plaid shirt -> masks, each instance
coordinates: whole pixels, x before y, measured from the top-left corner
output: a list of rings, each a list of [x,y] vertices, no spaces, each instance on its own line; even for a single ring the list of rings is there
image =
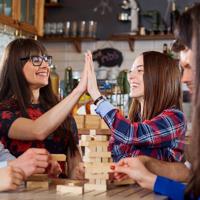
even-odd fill
[[[183,158],[184,146],[184,142],[186,130],[186,120],[184,114],[179,110],[173,108],[164,110],[162,113],[150,120],[146,120],[142,122],[132,122],[121,115],[118,110],[113,107],[108,101],[103,101],[105,102],[100,103],[96,110],[96,111],[104,120],[110,128],[112,132],[110,140],[109,149],[112,153],[113,160],[116,162],[125,157],[132,157],[140,155],[147,155],[161,160],[172,161],[181,161]]]

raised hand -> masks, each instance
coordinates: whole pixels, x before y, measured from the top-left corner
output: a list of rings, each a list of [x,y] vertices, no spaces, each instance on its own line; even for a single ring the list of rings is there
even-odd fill
[[[156,179],[157,176],[148,171],[144,164],[139,158],[135,157],[133,158],[126,158],[122,159],[117,163],[112,165],[111,168],[112,168],[116,179],[120,180],[124,179],[123,177],[125,173],[127,175],[134,180],[141,186],[145,188],[153,190],[153,189]]]
[[[92,55],[90,51],[88,51],[85,55],[85,64],[87,67],[88,82],[87,83],[87,90],[91,96],[93,100],[95,100],[100,96],[101,96],[100,92],[97,85],[96,75],[95,74],[93,62]]]
[[[19,168],[8,166],[9,167],[1,168],[0,169],[0,191],[6,191],[18,189],[16,188],[21,184],[25,177],[25,175],[23,171]]]
[[[85,63],[83,71],[81,75],[80,81],[77,87],[77,88],[80,93],[84,93],[87,89],[87,82],[88,78],[87,69],[88,67],[86,61],[86,56],[85,58]]]

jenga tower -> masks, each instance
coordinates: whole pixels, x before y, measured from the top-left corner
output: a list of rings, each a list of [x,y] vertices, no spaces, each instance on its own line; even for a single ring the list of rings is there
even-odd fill
[[[85,167],[85,178],[89,180],[89,183],[84,184],[84,191],[91,190],[97,190],[106,191],[108,187],[108,181],[109,177],[108,172],[110,172],[111,158],[111,152],[107,152],[108,143],[108,139],[106,135],[96,135],[92,136],[88,135],[82,135],[80,140],[79,145],[85,148],[85,154],[83,157],[83,159]]]

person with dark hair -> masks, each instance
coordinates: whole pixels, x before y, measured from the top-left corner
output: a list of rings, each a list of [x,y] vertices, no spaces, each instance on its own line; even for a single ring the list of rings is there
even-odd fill
[[[96,79],[93,67],[91,52],[86,55],[86,65],[90,65],[88,72],[88,84],[87,89],[97,106],[96,111],[104,120],[112,131],[111,135],[109,147],[112,153],[113,161],[118,161],[124,157],[132,157],[140,155],[147,155],[161,160],[170,161],[183,161],[184,141],[186,129],[186,122],[185,117],[182,111],[181,78],[181,73],[177,64],[177,62],[168,56],[159,52],[151,51],[149,52],[145,52],[136,58],[128,75],[128,79],[130,86],[130,95],[133,99],[129,114],[129,119],[127,119],[120,114],[119,110],[113,107],[100,93],[97,86]]]
[[[181,15],[177,24],[175,35],[181,45],[180,48],[182,59],[184,58],[188,65],[183,66],[184,73],[183,74],[183,79],[188,85],[193,95],[193,106],[192,129],[191,143],[189,152],[190,158],[190,162],[187,169],[183,164],[161,162],[157,160],[147,157],[126,158],[121,160],[111,168],[113,168],[117,179],[123,179],[125,173],[132,178],[140,185],[145,188],[151,189],[160,194],[168,196],[171,199],[177,200],[186,199],[200,199],[200,156],[200,132],[199,134],[200,126],[200,66],[200,59],[199,55],[200,51],[200,4],[197,4],[185,12]],[[187,185],[174,181],[174,176],[179,180],[186,178],[189,182]],[[166,172],[171,173],[171,179],[165,178],[170,176]],[[161,171],[164,171],[163,175],[161,176]],[[169,170],[173,169],[172,174]],[[156,165],[156,169],[152,168]],[[187,174],[187,177],[183,174]]]
[[[73,90],[71,94],[59,102],[58,98],[54,94],[52,90],[49,74],[50,74],[50,66],[52,63],[52,56],[48,55],[47,51],[43,45],[38,41],[31,39],[24,39],[20,38],[10,42],[6,48],[1,62],[0,93],[0,138],[6,149],[9,149],[12,154],[17,157],[30,148],[45,148],[49,153],[60,154],[66,154],[67,156],[68,175],[72,178],[82,178],[83,176],[78,165],[81,160],[81,156],[77,147],[78,140],[76,123],[74,119],[70,114],[71,110],[86,89],[87,77],[82,79],[77,87]]]

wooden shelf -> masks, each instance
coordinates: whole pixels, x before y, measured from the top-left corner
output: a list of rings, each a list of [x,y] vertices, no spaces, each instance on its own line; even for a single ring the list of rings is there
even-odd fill
[[[134,42],[137,40],[171,40],[175,39],[174,35],[172,34],[155,35],[136,35],[129,33],[123,33],[119,34],[115,34],[110,37],[110,40],[119,41],[128,41],[129,47],[131,51],[134,51]]]
[[[77,52],[81,53],[81,43],[86,41],[89,42],[93,42],[97,40],[96,38],[88,37],[73,37],[57,36],[45,36],[39,39],[45,42],[72,42],[74,44],[75,48],[77,51]]]
[[[62,8],[64,6],[62,4],[58,3],[45,3],[45,7],[50,8]]]

